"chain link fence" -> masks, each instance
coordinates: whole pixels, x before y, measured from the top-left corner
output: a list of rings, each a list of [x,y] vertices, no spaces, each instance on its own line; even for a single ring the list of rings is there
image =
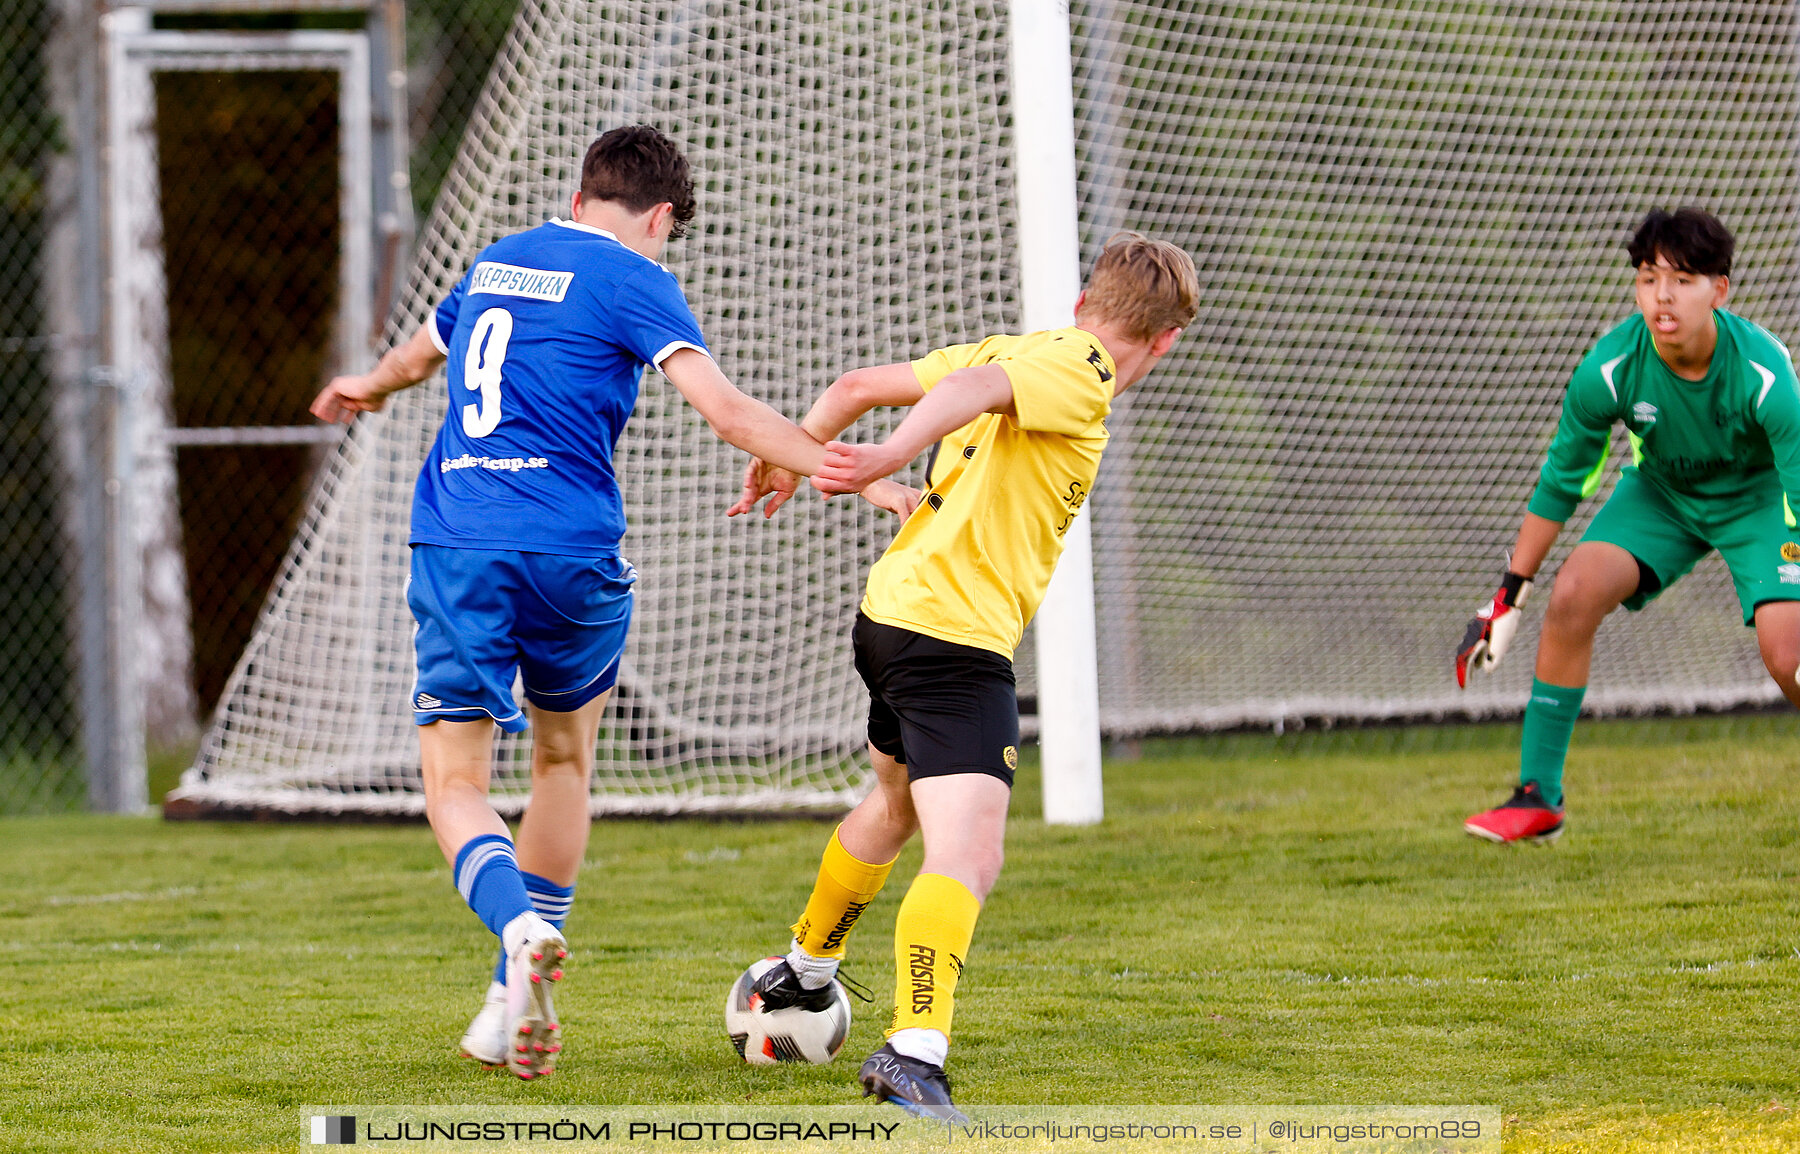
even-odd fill
[[[104,196],[105,181],[94,181],[107,97],[100,28],[105,6],[92,0],[0,0],[0,499],[0,815],[73,809],[89,798],[88,763],[115,718],[108,682],[123,644],[146,678],[145,727],[153,773],[152,800],[174,779],[248,640],[335,430],[316,430],[305,408],[324,378],[373,353],[385,288],[377,275],[361,332],[344,336],[345,128],[340,114],[349,74],[245,54],[235,64],[152,64],[153,113],[129,107],[152,144],[153,173],[124,175],[154,198],[147,241],[167,311],[144,324],[156,371],[111,381],[106,363],[120,354],[99,338],[117,305],[108,280],[104,310],[83,314],[75,301],[78,265],[116,275],[121,254],[107,252],[104,214],[78,215],[77,198]],[[413,0],[405,6],[405,132],[413,211],[428,213],[510,23],[517,0]],[[187,2],[166,4],[144,30],[272,34],[369,29],[379,59],[378,23],[397,15],[378,2],[365,11],[217,13]],[[145,623],[121,623],[106,550],[127,537],[140,544]],[[78,123],[73,61],[91,68],[90,123]],[[112,425],[113,398],[131,393],[132,425]],[[110,511],[106,477],[124,478],[126,505]],[[116,469],[135,429],[136,467]],[[372,262],[405,266],[407,254],[378,251]],[[93,149],[95,169],[76,165],[82,147]],[[379,103],[383,68],[371,73]]]
[[[44,0],[0,0],[0,812],[68,808],[84,796],[71,625],[72,552],[64,533],[64,470],[57,451],[51,380],[54,339],[48,321],[43,278],[49,159],[61,142],[49,101],[46,52],[51,15]]]

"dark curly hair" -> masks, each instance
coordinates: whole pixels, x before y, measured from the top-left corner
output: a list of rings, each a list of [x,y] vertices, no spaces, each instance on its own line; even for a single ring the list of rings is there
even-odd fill
[[[1729,276],[1735,243],[1733,234],[1715,217],[1699,207],[1686,206],[1671,213],[1661,209],[1651,210],[1626,246],[1632,268],[1655,263],[1659,255],[1677,270],[1703,276]]]
[[[580,191],[585,200],[618,201],[637,214],[666,202],[673,206],[672,240],[684,236],[697,211],[694,190],[688,164],[673,142],[652,126],[634,125],[610,130],[597,139],[588,149],[583,161]]]

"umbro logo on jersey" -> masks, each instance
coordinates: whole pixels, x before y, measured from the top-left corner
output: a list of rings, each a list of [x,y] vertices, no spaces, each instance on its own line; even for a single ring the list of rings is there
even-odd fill
[[[1106,368],[1103,357],[1099,350],[1091,348],[1088,362],[1095,368],[1102,383],[1113,380],[1113,374]]]
[[[1656,423],[1658,411],[1655,405],[1648,402],[1638,402],[1633,407],[1634,416],[1640,424],[1649,425]]]
[[[415,699],[415,708],[419,710],[433,710],[442,706],[442,701],[436,697],[420,692]]]

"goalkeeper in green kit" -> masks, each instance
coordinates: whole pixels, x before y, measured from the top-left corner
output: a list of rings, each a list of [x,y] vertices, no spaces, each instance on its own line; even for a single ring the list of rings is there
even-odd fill
[[[1455,657],[1458,683],[1498,662],[1516,629],[1533,578],[1570,513],[1598,486],[1614,422],[1628,428],[1634,459],[1556,576],[1539,641],[1533,686],[1524,716],[1520,783],[1508,802],[1467,819],[1467,832],[1495,842],[1550,841],[1564,830],[1563,766],[1589,675],[1595,633],[1602,619],[1620,605],[1638,611],[1715,549],[1729,567],[1746,626],[1754,626],[1764,666],[1789,700],[1800,706],[1800,531],[1800,392],[1787,348],[1766,330],[1725,310],[1734,238],[1715,217],[1692,207],[1649,213],[1627,246],[1634,272],[1637,313],[1604,336],[1578,366],[1569,384],[1560,420],[1500,588],[1471,623]]]

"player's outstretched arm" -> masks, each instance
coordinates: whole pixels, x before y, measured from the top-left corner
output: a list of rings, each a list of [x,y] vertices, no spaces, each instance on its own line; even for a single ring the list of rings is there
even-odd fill
[[[803,429],[822,443],[834,439],[864,414],[877,407],[907,407],[917,405],[926,395],[909,361],[851,370],[837,378],[819,397],[801,423]]]
[[[821,444],[768,404],[742,393],[727,379],[709,355],[692,348],[681,348],[664,359],[659,368],[683,396],[707,421],[715,436],[777,467],[803,475],[812,475],[824,458]]]
[[[1485,671],[1493,669],[1505,654],[1522,620],[1521,611],[1532,588],[1533,579],[1560,531],[1562,523],[1527,512],[1498,590],[1469,623],[1456,653],[1455,670],[1459,688],[1466,688],[1469,674],[1478,669]]]
[[[834,441],[826,446],[824,464],[813,476],[813,486],[828,495],[858,492],[874,480],[885,477],[912,461],[928,446],[985,413],[1009,413],[1014,408],[1011,381],[1000,364],[987,364],[961,369],[944,377],[934,389],[913,406],[912,411],[883,443],[852,445]]]
[[[857,368],[840,376],[821,394],[801,423],[801,428],[820,443],[832,440],[872,408],[887,406],[912,406],[925,395],[910,362]],[[772,497],[763,508],[765,518],[771,517],[797,490],[800,475],[772,465],[755,456],[746,468],[740,500],[728,510],[728,517],[750,512],[764,496]],[[900,512],[888,504],[874,502],[891,511]]]
[[[380,411],[391,394],[416,384],[430,377],[446,359],[433,342],[426,326],[422,326],[406,341],[390,349],[370,372],[336,377],[326,385],[310,406],[310,412],[319,419],[333,423],[349,423],[357,413]]]
[[[1614,346],[1603,341],[1578,364],[1566,391],[1557,430],[1548,451],[1501,584],[1468,625],[1454,660],[1458,686],[1465,688],[1472,670],[1492,670],[1504,655],[1522,619],[1520,610],[1531,590],[1533,579],[1568,517],[1601,483],[1612,424],[1624,415],[1609,373],[1621,362]]]

